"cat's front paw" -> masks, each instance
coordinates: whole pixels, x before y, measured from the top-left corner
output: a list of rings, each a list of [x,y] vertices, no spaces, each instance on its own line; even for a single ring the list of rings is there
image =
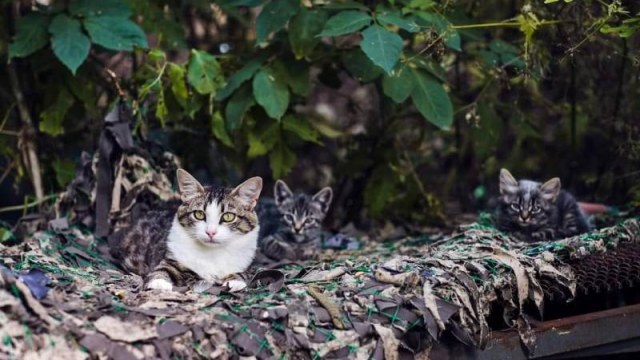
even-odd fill
[[[223,283],[223,286],[227,286],[230,290],[228,291],[233,292],[238,292],[243,290],[248,287],[246,282],[242,280],[233,279],[227,281]]]
[[[148,282],[146,286],[145,285],[146,289],[156,290],[171,291],[173,287],[172,283],[171,282],[164,279],[158,278],[160,279],[154,279]]]

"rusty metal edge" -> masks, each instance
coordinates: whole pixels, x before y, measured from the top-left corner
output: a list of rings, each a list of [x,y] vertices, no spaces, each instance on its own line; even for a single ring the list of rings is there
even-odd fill
[[[515,330],[499,331],[494,332],[489,346],[485,350],[471,349],[461,344],[452,345],[438,344],[434,347],[432,354],[434,359],[541,359],[556,359],[569,357],[593,355],[600,355],[638,351],[640,341],[640,304],[543,322],[535,324],[533,330],[536,335],[536,346],[533,354],[527,355]]]

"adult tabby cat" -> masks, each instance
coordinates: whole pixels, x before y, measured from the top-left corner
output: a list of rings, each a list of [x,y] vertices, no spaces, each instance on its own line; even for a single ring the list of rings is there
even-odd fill
[[[255,255],[259,230],[258,218],[254,210],[262,188],[262,180],[259,176],[251,178],[234,188],[204,187],[192,176],[184,170],[178,169],[177,174],[181,203],[166,208],[148,212],[136,221],[129,230],[123,234],[119,243],[112,245],[112,254],[121,264],[127,270],[145,277],[145,288],[170,290],[175,286],[184,286],[196,280],[211,282],[224,281],[233,290],[239,290],[247,285],[242,280],[228,279],[231,275],[243,272],[249,267]]]
[[[261,231],[259,243],[261,253],[272,260],[299,260],[312,257],[319,251],[322,241],[322,223],[331,204],[333,193],[331,187],[325,187],[313,196],[303,193],[293,193],[283,180],[277,180],[274,189],[274,202],[262,201],[259,207],[260,220],[265,225]]]
[[[580,209],[574,197],[569,193],[561,189],[560,178],[553,178],[542,184],[531,180],[523,180],[517,181],[507,169],[501,169],[499,186],[500,194],[496,211],[496,217],[498,228],[512,233],[521,239],[527,241],[544,241],[574,236],[591,230],[589,223]]]

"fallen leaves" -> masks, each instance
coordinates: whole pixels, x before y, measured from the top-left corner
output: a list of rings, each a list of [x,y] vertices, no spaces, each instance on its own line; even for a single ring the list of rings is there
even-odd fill
[[[101,316],[94,324],[95,328],[112,340],[121,341],[129,343],[156,338],[159,335],[155,327],[145,327],[129,322],[124,322],[116,318],[109,316]]]
[[[86,357],[85,350],[94,358],[140,359],[147,358],[278,358],[283,355],[292,358],[323,357],[369,359],[397,359],[399,351],[409,351],[424,358],[444,331],[466,344],[481,347],[486,345],[491,333],[485,318],[495,303],[508,310],[503,316],[519,330],[523,342],[530,344],[535,340],[521,308],[522,302],[531,300],[541,307],[544,302],[542,279],[571,296],[575,293],[575,279],[569,267],[562,264],[561,259],[612,246],[612,242],[591,234],[595,239],[581,242],[577,239],[560,241],[562,252],[547,244],[519,244],[490,229],[473,228],[431,244],[416,245],[410,238],[392,244],[368,244],[358,253],[336,253],[331,262],[307,261],[256,272],[247,290],[232,294],[217,285],[199,293],[190,288],[169,292],[141,290],[139,277],[121,273],[97,252],[99,241],[72,228],[37,234],[19,247],[13,246],[2,251],[8,262],[27,270],[40,267],[51,280],[51,289],[45,299],[37,301],[24,283],[3,276],[0,285],[0,339],[0,357],[41,359],[62,354],[69,359]],[[640,226],[632,221],[616,232],[622,242],[640,241]],[[612,230],[603,230],[602,236],[612,236]]]

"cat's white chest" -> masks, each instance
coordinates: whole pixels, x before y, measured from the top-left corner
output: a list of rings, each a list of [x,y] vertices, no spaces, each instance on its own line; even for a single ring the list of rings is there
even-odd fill
[[[172,227],[168,237],[168,249],[174,259],[197,274],[203,279],[209,281],[220,280],[232,274],[245,271],[249,266],[253,260],[257,247],[257,240],[259,229],[259,225],[250,232],[235,239],[226,244],[213,247],[205,245],[191,238],[182,227],[175,224]]]

